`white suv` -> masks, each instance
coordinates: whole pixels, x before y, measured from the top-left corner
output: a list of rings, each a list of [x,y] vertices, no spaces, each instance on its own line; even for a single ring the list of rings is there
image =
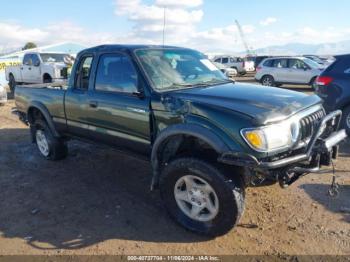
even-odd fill
[[[317,77],[325,68],[310,59],[303,57],[276,57],[274,58],[268,58],[261,62],[261,63],[256,69],[257,72],[255,76],[256,80],[267,86],[280,86],[283,84],[298,84],[314,86],[313,85]]]

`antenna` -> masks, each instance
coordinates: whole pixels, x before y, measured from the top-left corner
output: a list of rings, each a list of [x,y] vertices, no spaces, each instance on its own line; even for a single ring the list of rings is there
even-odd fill
[[[166,6],[164,6],[163,11],[163,48],[165,44],[165,35],[166,21]]]

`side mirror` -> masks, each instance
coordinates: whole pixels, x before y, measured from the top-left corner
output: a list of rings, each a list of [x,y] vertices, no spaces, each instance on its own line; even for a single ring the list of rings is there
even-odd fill
[[[36,61],[38,62],[34,63],[35,68],[36,67],[40,66],[40,61]]]

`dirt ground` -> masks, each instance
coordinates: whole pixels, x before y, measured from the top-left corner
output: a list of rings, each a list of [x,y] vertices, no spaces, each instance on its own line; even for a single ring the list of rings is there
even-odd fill
[[[162,206],[158,192],[150,192],[149,188],[151,173],[150,164],[115,151],[109,148],[73,141],[69,142],[69,158],[59,162],[49,162],[40,157],[35,145],[30,143],[28,128],[9,112],[15,103],[11,100],[0,110],[0,255],[23,254],[120,254],[157,254],[188,255],[211,254],[215,255],[242,254],[264,255],[269,254],[281,255],[324,254],[350,255],[350,141],[343,145],[341,149],[340,159],[336,162],[337,175],[340,186],[340,194],[338,198],[330,198],[327,193],[332,178],[331,174],[318,175],[314,174],[304,177],[287,189],[282,189],[277,185],[248,189],[245,213],[238,227],[226,235],[215,239],[211,239],[196,235],[185,230],[170,219]],[[311,91],[304,87],[300,91]]]

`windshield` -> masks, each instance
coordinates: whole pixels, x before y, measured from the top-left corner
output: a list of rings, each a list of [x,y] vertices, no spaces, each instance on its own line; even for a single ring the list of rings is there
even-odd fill
[[[158,91],[164,91],[188,88],[226,83],[230,81],[219,69],[202,54],[194,50],[182,49],[144,49],[136,51],[136,55],[139,59],[145,72],[153,84],[154,88]]]
[[[67,54],[61,54],[47,53],[44,53],[40,54],[41,58],[44,63],[47,62],[64,62],[64,58],[69,55]]]
[[[305,57],[312,60],[320,64],[321,64],[325,63],[319,58],[315,56],[307,56],[309,57]]]

